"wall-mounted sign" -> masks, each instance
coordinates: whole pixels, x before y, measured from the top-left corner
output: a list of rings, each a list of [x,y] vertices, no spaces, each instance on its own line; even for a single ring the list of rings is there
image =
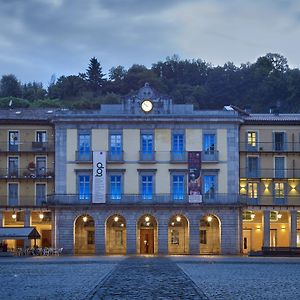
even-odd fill
[[[189,151],[188,154],[188,192],[189,202],[195,203],[199,203],[202,202],[201,181],[202,181],[201,176],[201,151]]]
[[[105,203],[106,201],[106,152],[104,151],[93,151],[93,203]]]

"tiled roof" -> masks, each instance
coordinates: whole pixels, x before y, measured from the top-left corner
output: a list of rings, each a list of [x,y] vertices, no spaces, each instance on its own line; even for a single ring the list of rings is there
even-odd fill
[[[44,121],[51,120],[58,109],[54,109],[50,108],[49,109],[43,108],[44,109],[36,108],[37,109],[31,108],[22,108],[18,109],[0,109],[0,121],[11,120],[34,121]]]

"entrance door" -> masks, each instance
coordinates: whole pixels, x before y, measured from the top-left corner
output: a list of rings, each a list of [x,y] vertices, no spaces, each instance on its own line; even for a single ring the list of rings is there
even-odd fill
[[[277,229],[271,229],[270,232],[270,247],[276,247],[277,245]]]
[[[42,241],[42,247],[51,247],[52,241],[51,243],[52,239],[52,231],[50,230],[43,230],[41,231]]]
[[[154,229],[140,229],[140,254],[154,254]]]
[[[300,229],[298,229],[297,232],[297,247],[300,247]]]
[[[251,249],[251,229],[244,229],[243,232],[243,254],[248,254]]]

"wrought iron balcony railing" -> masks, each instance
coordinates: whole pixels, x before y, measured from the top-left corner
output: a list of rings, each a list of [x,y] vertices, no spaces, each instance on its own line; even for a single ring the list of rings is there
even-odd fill
[[[282,195],[257,195],[250,197],[252,196],[246,195],[240,195],[240,202],[245,204],[248,205],[300,205],[300,196],[298,195],[289,195],[286,193]]]
[[[11,144],[10,143],[6,141],[7,142],[0,142],[0,152],[36,152],[40,153],[49,152],[53,152],[54,150],[54,143],[53,141],[41,142],[31,141],[33,142],[28,142],[18,141]]]
[[[271,142],[257,142],[250,144],[246,142],[242,143],[240,143],[240,151],[245,152],[299,152],[300,150],[300,143],[292,142],[277,142],[279,143]]]
[[[54,178],[54,170],[49,168],[31,169],[10,168],[6,168],[4,169],[0,169],[0,179],[47,179]]]
[[[268,169],[253,169],[243,168],[241,169],[240,170],[240,178],[248,178],[257,179],[262,178],[279,179],[300,178],[300,169],[272,169],[274,168]]]

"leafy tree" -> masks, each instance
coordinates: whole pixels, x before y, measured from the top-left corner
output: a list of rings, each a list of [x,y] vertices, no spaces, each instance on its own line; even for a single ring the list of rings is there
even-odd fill
[[[22,85],[22,94],[24,99],[31,100],[31,101],[40,99],[44,99],[45,96],[47,92],[46,91],[43,87],[42,83],[34,82],[29,82],[29,83]]]
[[[11,74],[7,75],[3,75],[0,81],[0,96],[3,97],[20,97],[22,94],[21,85],[19,81],[17,79],[15,75]]]

